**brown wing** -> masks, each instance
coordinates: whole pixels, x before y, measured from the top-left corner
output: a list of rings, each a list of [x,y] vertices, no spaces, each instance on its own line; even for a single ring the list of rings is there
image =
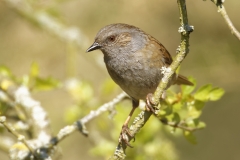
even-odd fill
[[[168,66],[172,64],[171,63],[173,62],[173,60],[170,54],[164,46],[154,38],[152,37],[151,36],[151,40],[158,44],[159,45],[158,47],[160,51],[160,53],[162,56],[161,60],[163,60],[161,61],[165,63],[163,64]],[[186,77],[181,75],[177,75],[176,77],[177,79],[175,80],[175,84],[182,85],[191,85],[192,87],[193,83],[189,81]],[[158,62],[159,64],[159,61]]]
[[[170,54],[167,50],[159,41],[154,38],[150,36],[149,35],[149,39],[152,41],[153,41],[158,44],[158,48],[159,48],[162,59],[162,60],[165,64],[166,65],[168,66],[171,65],[171,64],[173,60]]]
[[[161,50],[162,54],[165,64],[169,65],[167,66],[171,65],[171,64],[173,60],[170,54],[164,46],[159,42],[158,41],[160,48],[160,52]]]

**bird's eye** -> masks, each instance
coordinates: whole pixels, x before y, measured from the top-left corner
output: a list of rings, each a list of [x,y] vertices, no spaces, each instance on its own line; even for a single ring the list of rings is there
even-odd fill
[[[109,36],[108,39],[107,37],[108,41],[113,42],[115,41],[116,37],[113,35]]]

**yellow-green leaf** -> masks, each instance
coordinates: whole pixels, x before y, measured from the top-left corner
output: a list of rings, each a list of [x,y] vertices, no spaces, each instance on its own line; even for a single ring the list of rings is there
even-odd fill
[[[184,131],[183,134],[184,132],[184,136],[190,143],[195,144],[197,144],[197,142],[196,138],[193,134],[192,132],[188,131]]]
[[[30,76],[33,77],[37,77],[39,74],[39,65],[35,62],[34,61],[31,65],[30,72]]]
[[[187,79],[194,84],[193,86],[185,85],[183,85],[181,86],[182,90],[182,95],[185,96],[190,95],[192,93],[196,86],[196,80],[194,78],[191,77]]]
[[[194,94],[194,98],[201,101],[208,101],[209,99],[209,93],[210,93],[212,89],[212,85],[210,84],[208,84],[203,86],[199,89],[198,89],[196,93]]]
[[[11,71],[9,70],[10,69],[5,66],[0,66],[0,74],[4,76],[11,77],[12,75]]]
[[[209,95],[209,100],[213,101],[217,101],[218,100],[222,97],[225,92],[222,88],[213,88]]]
[[[45,78],[46,79],[37,77],[35,80],[35,82],[34,89],[39,90],[49,90],[59,87],[61,84],[59,81],[51,77]]]

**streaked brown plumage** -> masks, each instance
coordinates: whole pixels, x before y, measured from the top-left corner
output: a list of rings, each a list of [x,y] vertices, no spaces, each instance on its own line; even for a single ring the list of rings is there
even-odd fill
[[[124,124],[122,134],[127,131],[127,126],[132,113],[139,103],[140,98],[141,99],[145,100],[149,93],[154,93],[159,83],[163,76],[161,72],[162,67],[168,67],[173,61],[171,56],[164,46],[157,40],[137,27],[131,25],[118,23],[119,24],[114,24],[108,25],[101,29],[97,34],[94,42],[87,51],[88,52],[99,49],[103,52],[104,56],[104,61],[106,65],[108,72],[113,80],[132,98],[133,104],[133,108],[128,118]],[[193,85],[185,77],[180,75],[174,74],[168,86],[174,84],[178,84]],[[128,145],[128,143],[124,140]]]

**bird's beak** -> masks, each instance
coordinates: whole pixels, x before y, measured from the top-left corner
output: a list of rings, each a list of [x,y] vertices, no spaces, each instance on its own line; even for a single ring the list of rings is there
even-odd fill
[[[101,47],[101,45],[99,43],[95,42],[86,50],[86,52],[90,52],[94,50],[100,49]]]

